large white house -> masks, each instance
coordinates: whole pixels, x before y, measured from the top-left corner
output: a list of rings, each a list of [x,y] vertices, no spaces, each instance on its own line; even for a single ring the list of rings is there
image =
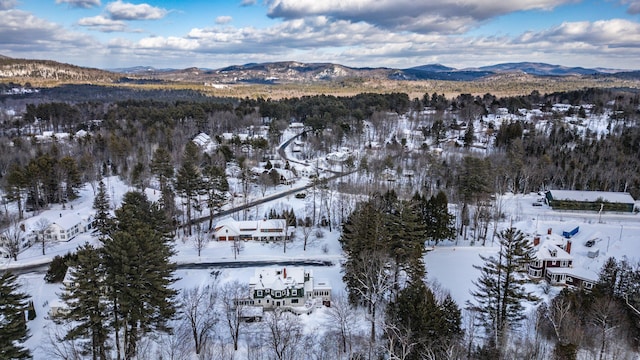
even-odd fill
[[[276,308],[284,308],[296,313],[310,313],[316,307],[331,305],[331,287],[328,281],[322,280],[314,280],[313,271],[295,267],[271,268],[256,269],[254,276],[249,279],[249,297],[245,299],[239,299],[238,302],[244,305],[261,307],[265,310],[272,310]]]
[[[287,226],[285,219],[270,219],[242,221],[236,221],[231,218],[220,220],[216,225],[213,235],[214,239],[218,241],[252,240],[259,241],[281,241],[286,239],[290,239],[293,230]]]

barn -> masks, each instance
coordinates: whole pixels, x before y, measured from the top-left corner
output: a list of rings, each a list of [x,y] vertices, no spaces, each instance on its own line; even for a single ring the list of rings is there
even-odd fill
[[[630,213],[634,211],[635,200],[629,193],[625,192],[586,191],[562,190],[551,190],[546,193],[547,203],[555,210],[576,210],[591,211],[626,212]]]

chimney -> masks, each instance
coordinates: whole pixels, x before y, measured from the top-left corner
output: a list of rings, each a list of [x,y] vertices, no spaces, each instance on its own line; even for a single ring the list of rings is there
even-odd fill
[[[283,269],[283,278],[286,279],[287,277],[286,271],[286,267],[284,268]]]
[[[534,246],[538,246],[540,243],[540,236],[535,236],[533,240],[533,244]]]
[[[568,240],[565,247],[565,251],[570,254],[571,252],[571,248],[572,242],[569,240]]]
[[[552,234],[552,228],[548,228],[547,234],[550,235]]]

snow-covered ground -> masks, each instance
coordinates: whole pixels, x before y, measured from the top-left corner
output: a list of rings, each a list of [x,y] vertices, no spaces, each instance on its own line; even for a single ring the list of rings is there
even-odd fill
[[[546,206],[531,206],[541,196],[537,194],[521,195],[508,195],[502,197],[503,209],[508,218],[499,224],[499,229],[512,225],[528,234],[546,234],[549,228],[554,234],[580,226],[580,231],[573,239],[573,254],[576,258],[575,264],[597,273],[608,256],[619,258],[626,256],[633,261],[637,261],[640,254],[640,216],[630,214],[601,214],[553,211]],[[340,268],[342,254],[338,240],[340,231],[322,228],[320,235],[315,231],[311,236],[307,250],[303,251],[302,234],[298,232],[284,253],[282,243],[267,243],[244,242],[240,253],[234,256],[232,242],[209,242],[199,257],[191,239],[180,234],[176,239],[175,246],[177,253],[174,259],[178,264],[238,261],[271,261],[316,259],[332,261],[334,266],[313,266],[314,275],[331,281],[334,294],[344,291]],[[489,238],[485,246],[462,239],[455,242],[446,242],[430,249],[425,258],[428,280],[439,283],[442,288],[449,290],[461,308],[467,301],[472,299],[469,291],[474,289],[472,282],[479,274],[472,266],[482,264],[479,254],[490,255],[498,251]],[[39,317],[28,323],[32,336],[27,342],[27,346],[33,350],[35,359],[47,358],[46,347],[50,343],[47,329],[53,329],[53,324],[46,315],[50,305],[55,302],[61,289],[59,284],[45,284],[42,272],[32,272],[20,275],[21,288],[31,295]],[[212,273],[216,274],[218,283],[234,280],[246,283],[255,271],[255,267],[239,267],[221,268],[212,267],[204,269],[182,269],[177,271],[175,287],[179,289],[191,288],[214,281]],[[17,262],[7,259],[2,259],[1,269],[48,262],[54,255],[63,255],[87,241],[97,243],[92,235],[85,233],[68,242],[62,242],[47,250],[47,255],[41,255],[42,250],[36,245],[20,254]],[[37,216],[54,218],[64,212],[91,212],[94,192],[87,186],[76,199],[64,210],[55,206]],[[279,210],[292,208],[298,216],[304,214],[308,199],[297,199],[292,195],[263,205],[253,211],[255,217],[261,217],[272,208]],[[115,178],[109,178],[107,183],[110,194],[116,205],[128,187]],[[589,239],[597,239],[596,246],[600,251],[600,255],[593,259],[586,256],[588,250],[594,250],[583,245]],[[531,290],[544,297],[542,285],[532,285]],[[304,318],[312,326],[319,320],[312,315]],[[155,195],[153,190],[147,190],[149,197],[153,200]],[[28,223],[37,221],[37,217],[27,219]]]

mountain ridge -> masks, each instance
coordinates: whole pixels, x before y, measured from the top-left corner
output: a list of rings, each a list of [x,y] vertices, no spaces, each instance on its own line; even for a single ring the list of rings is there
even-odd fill
[[[268,84],[283,83],[333,81],[351,78],[406,81],[423,80],[473,81],[503,74],[524,74],[542,77],[551,76],[555,77],[570,76],[614,76],[618,73],[626,78],[640,78],[640,70],[618,70],[614,69],[573,67],[535,62],[519,62],[503,63],[478,67],[458,69],[441,64],[426,64],[403,69],[382,67],[353,67],[327,62],[309,63],[294,61],[251,63],[240,65],[232,65],[216,69],[192,67],[181,69],[166,68],[158,69],[151,66],[141,66],[118,68],[106,70],[83,67],[47,60],[14,59],[0,54],[0,78],[32,78],[75,81],[103,81],[112,82],[129,81],[133,79],[151,79],[159,81],[214,83],[226,84],[241,83],[261,83]]]

